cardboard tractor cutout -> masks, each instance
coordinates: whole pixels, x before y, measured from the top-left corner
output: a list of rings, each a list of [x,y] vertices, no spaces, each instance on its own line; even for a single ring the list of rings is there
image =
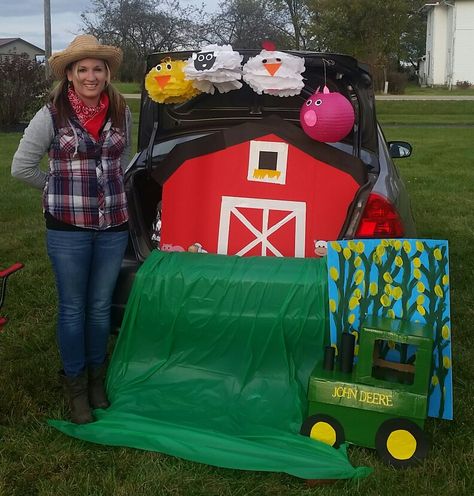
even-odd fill
[[[434,240],[354,240],[329,243],[328,260],[329,304],[332,344],[326,348],[324,361],[316,366],[311,376],[308,389],[309,415],[301,429],[302,433],[336,447],[346,441],[358,445],[376,449],[383,461],[397,467],[406,467],[424,458],[428,451],[428,443],[423,428],[428,415],[452,420],[452,385],[448,257],[447,242]],[[334,366],[336,351],[338,365]]]
[[[354,334],[344,333],[342,339],[339,367],[335,367],[333,352],[334,347],[329,346],[324,363],[317,366],[311,376],[308,389],[309,415],[302,427],[301,433],[336,447],[345,442],[376,449],[383,461],[397,467],[404,467],[424,458],[429,450],[423,427],[427,414],[429,384],[431,369],[433,342],[431,329],[425,325],[386,318],[369,316],[365,321],[361,330],[357,364],[352,368],[354,353]],[[413,346],[417,348],[416,363],[401,363],[385,359],[382,346],[388,343],[404,346]]]

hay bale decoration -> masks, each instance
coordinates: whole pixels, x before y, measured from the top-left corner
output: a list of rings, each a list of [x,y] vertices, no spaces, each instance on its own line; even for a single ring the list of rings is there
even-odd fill
[[[259,94],[265,93],[271,95],[283,97],[299,95],[304,86],[302,73],[305,71],[304,58],[275,50],[275,44],[266,41],[263,45],[263,50],[257,55],[249,59],[247,63],[243,66],[243,79],[253,90]]]
[[[199,52],[193,54],[187,61],[184,67],[184,72],[186,76],[198,90],[207,93],[214,94],[216,88],[221,93],[225,93],[242,87],[240,80],[242,76],[242,65],[243,56],[236,51],[229,45],[220,46],[215,44],[204,46]]]
[[[192,98],[201,92],[193,86],[192,81],[186,79],[184,71],[185,61],[166,58],[159,64],[151,69],[147,74],[145,78],[145,87],[149,96],[154,102],[167,104],[174,103],[182,103]]]

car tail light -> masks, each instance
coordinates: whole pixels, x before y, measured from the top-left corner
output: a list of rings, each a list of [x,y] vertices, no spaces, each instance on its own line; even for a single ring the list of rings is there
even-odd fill
[[[374,194],[370,194],[369,196],[355,237],[366,238],[376,238],[403,237],[404,231],[400,217],[394,206],[384,197]]]

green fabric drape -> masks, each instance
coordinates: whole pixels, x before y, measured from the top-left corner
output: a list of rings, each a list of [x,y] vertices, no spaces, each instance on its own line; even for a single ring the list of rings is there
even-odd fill
[[[205,254],[155,252],[150,255],[137,274],[122,327],[109,368],[107,386],[111,407],[104,411],[96,411],[97,422],[81,426],[62,421],[50,421],[51,425],[74,437],[102,444],[128,446],[161,452],[195,461],[228,468],[285,472],[303,478],[347,478],[365,476],[369,469],[354,469],[348,461],[344,448],[337,450],[298,434],[306,412],[306,390],[309,376],[316,361],[321,358],[327,327],[327,280],[325,260],[263,257],[242,258]]]

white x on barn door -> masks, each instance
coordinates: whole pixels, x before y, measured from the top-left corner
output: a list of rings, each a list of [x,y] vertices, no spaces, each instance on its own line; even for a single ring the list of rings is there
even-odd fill
[[[304,257],[305,251],[305,228],[306,206],[305,202],[237,197],[223,196],[221,204],[220,221],[218,239],[218,254],[228,254],[229,241],[232,237],[231,220],[234,217],[256,237],[251,242],[240,248],[238,252],[232,254],[243,256],[257,245],[261,245],[261,255],[283,256],[278,246],[274,245],[268,238],[278,230],[288,227],[290,221],[294,219],[294,233],[290,233],[294,238],[294,257]],[[261,211],[262,226],[258,228],[242,213],[241,209],[249,209]],[[269,225],[269,217],[272,210],[289,213],[273,225]]]

